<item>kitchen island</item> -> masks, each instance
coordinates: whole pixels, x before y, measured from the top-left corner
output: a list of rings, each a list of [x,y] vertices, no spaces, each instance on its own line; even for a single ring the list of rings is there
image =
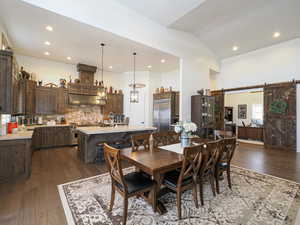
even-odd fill
[[[130,126],[108,127],[104,127],[94,126],[92,127],[83,127],[77,128],[78,138],[78,144],[79,156],[81,160],[85,163],[94,163],[97,157],[97,152],[99,155],[99,145],[106,143],[110,144],[113,143],[130,143],[131,137],[132,134],[141,133],[150,133],[156,130],[156,127],[134,126]]]

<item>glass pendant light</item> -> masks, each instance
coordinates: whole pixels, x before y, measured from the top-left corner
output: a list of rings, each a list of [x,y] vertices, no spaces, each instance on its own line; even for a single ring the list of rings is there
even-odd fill
[[[105,44],[103,43],[101,43],[101,82],[99,82],[99,85],[97,97],[98,104],[103,105],[105,105],[107,100],[107,92],[105,87],[104,86],[103,78],[104,68],[103,63],[104,65],[104,59],[103,61],[104,53],[104,48]]]
[[[135,75],[136,65],[135,56],[136,58],[136,53],[133,53],[134,63],[133,78],[133,84],[129,85],[133,88],[130,92],[130,102],[133,103],[138,103],[139,101],[139,93],[136,88]]]

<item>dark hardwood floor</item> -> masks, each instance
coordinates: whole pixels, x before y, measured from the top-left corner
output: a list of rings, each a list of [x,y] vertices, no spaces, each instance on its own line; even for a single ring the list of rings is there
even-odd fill
[[[61,148],[57,149],[52,149],[35,152],[33,156],[32,173],[30,179],[13,183],[0,185],[0,225],[67,225],[66,220],[57,189],[57,185],[60,184],[96,175],[106,172],[106,165],[86,165],[79,161],[77,157],[77,153],[75,148]],[[274,150],[266,150],[261,146],[246,144],[240,144],[234,157],[232,164],[264,173],[295,181],[300,183],[300,154],[293,152],[289,152]]]

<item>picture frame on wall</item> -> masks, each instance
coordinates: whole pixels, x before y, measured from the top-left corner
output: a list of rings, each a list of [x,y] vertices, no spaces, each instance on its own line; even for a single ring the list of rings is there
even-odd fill
[[[247,119],[247,104],[240,104],[242,105],[238,105],[238,119]]]

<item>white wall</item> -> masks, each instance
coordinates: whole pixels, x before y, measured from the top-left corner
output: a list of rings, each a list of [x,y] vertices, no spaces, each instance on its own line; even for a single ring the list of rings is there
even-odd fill
[[[268,83],[287,81],[294,79],[300,79],[300,65],[299,61],[300,57],[300,38],[266,48],[260,49],[249,53],[223,60],[221,63],[221,71],[216,77],[217,88],[228,88],[245,86]]]
[[[296,39],[266,48],[261,49],[245,54],[227,59],[221,62],[221,71],[216,77],[216,83],[217,89],[237,87],[268,83],[287,81],[294,79],[299,80],[300,78],[300,38]],[[300,85],[297,85],[297,151],[300,152],[300,89],[299,91]]]
[[[255,104],[263,104],[263,92],[252,92],[254,93],[247,91],[249,92],[243,92],[233,93],[235,92],[227,93],[225,95],[225,101],[224,103],[225,107],[233,107],[233,122],[237,124],[238,126],[242,126],[242,120],[246,125],[246,126],[250,124],[251,123],[252,115],[252,105]],[[247,106],[247,118],[245,119],[238,119],[238,105],[240,105],[241,104],[246,104]]]

